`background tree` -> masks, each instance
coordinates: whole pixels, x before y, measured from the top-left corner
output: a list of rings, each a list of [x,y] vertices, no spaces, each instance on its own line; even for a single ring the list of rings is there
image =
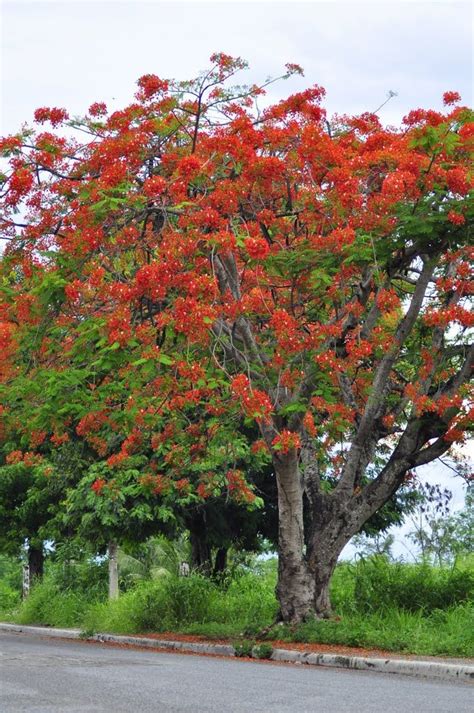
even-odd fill
[[[419,490],[420,500],[410,520],[413,526],[412,530],[408,534],[408,538],[415,544],[421,555],[422,560],[432,561],[439,566],[452,563],[460,556],[472,554],[474,541],[473,536],[473,506],[472,483],[468,484],[464,508],[455,514],[451,514],[450,503],[453,494],[447,489],[425,483]]]

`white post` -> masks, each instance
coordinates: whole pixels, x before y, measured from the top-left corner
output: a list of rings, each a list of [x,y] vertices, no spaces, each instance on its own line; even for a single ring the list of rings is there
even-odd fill
[[[23,566],[23,569],[22,594],[24,600],[28,597],[30,589],[30,570],[28,565],[27,564]]]
[[[109,563],[108,562],[109,583],[109,599],[118,599],[119,595],[118,569],[117,554],[118,547],[116,542],[110,542],[108,546],[108,557]]]
[[[186,562],[181,562],[179,566],[179,576],[189,576],[190,572],[190,567],[188,563]]]

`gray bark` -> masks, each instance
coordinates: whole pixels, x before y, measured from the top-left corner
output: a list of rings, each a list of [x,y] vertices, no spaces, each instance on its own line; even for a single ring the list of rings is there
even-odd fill
[[[108,564],[109,586],[109,599],[112,600],[118,599],[119,595],[118,566],[117,556],[118,548],[117,542],[111,541],[108,546]]]
[[[308,618],[313,613],[314,584],[307,563],[305,553],[303,513],[303,486],[299,472],[297,454],[293,451],[288,454],[274,457],[274,461],[278,490],[279,524],[279,557],[277,595],[280,607],[279,617],[286,622],[300,622]]]

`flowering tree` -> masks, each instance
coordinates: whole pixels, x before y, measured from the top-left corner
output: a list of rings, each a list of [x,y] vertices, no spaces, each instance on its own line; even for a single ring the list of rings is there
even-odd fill
[[[279,490],[279,599],[281,616],[286,622],[330,614],[328,583],[341,549],[411,476],[412,469],[440,457],[472,427],[469,384],[473,355],[469,306],[472,217],[470,155],[473,140],[472,115],[454,91],[445,94],[446,113],[418,109],[409,113],[400,128],[384,128],[375,114],[328,118],[321,104],[325,91],[317,85],[260,111],[257,102],[265,87],[227,87],[228,80],[246,64],[219,53],[208,71],[187,82],[164,81],[152,74],[141,77],[135,103],[110,115],[102,102],[92,105],[86,118],[70,119],[64,109],[38,109],[35,121],[52,125],[54,131],[25,130],[0,144],[11,165],[3,180],[1,224],[9,245],[3,260],[2,341],[9,360],[1,377],[9,389],[21,372],[61,385],[36,400],[37,424],[46,439],[66,439],[73,432],[85,438],[114,475],[136,454],[146,455],[141,484],[169,497],[208,497],[224,489],[240,502],[251,502],[255,496],[237,462],[271,457]],[[251,444],[235,430],[240,413],[259,427],[260,437]],[[95,491],[108,486],[104,475]],[[288,65],[287,77],[301,69]]]

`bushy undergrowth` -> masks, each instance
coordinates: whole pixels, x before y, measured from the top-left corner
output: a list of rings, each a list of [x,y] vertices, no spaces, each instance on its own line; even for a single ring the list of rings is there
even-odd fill
[[[21,563],[17,559],[9,557],[5,555],[0,555],[0,616],[2,612],[9,612],[18,606],[20,602],[22,579],[22,572]]]
[[[330,620],[313,621],[301,625],[294,629],[283,626],[274,627],[265,635],[271,639],[277,637],[283,641],[309,642],[379,649],[425,655],[474,656],[474,606],[465,604],[456,606],[446,610],[436,610],[425,616],[422,611],[415,613],[392,608],[383,612],[365,614],[355,613]]]
[[[258,631],[261,627],[270,625],[276,614],[276,602],[273,590],[267,579],[248,573],[235,578],[226,587],[198,574],[180,578],[170,575],[153,582],[142,582],[114,602],[104,602],[90,608],[83,623],[87,629],[121,631],[119,632],[180,630],[202,626],[210,626],[213,637],[229,636],[232,632],[247,630]]]
[[[61,591],[51,576],[47,576],[42,583],[35,586],[28,597],[23,601],[14,617],[15,621],[21,624],[41,624],[52,626],[74,627],[79,625],[91,605],[92,597],[85,592],[76,592],[70,589]]]
[[[439,609],[445,609],[474,600],[474,570],[461,567],[445,568],[433,567],[428,564],[412,565],[400,563],[390,563],[382,557],[360,561],[353,569],[353,602],[355,610],[363,613],[378,612],[395,608],[413,612],[425,611],[430,612]]]
[[[275,618],[277,605],[274,593],[276,574],[271,562],[253,571],[243,570],[224,580],[217,582],[197,574],[182,578],[169,574],[152,581],[144,580],[124,592],[118,600],[109,602],[105,597],[103,571],[95,570],[88,581],[85,571],[69,578],[65,587],[64,573],[51,571],[12,615],[16,622],[64,626],[77,626],[88,632],[109,631],[119,633],[174,631],[216,638],[255,637],[264,629],[270,627]],[[338,566],[332,582],[331,595],[336,616],[329,621],[312,621],[295,628],[274,626],[265,637],[285,640],[340,644],[423,654],[474,656],[474,573],[471,565],[440,569],[425,565],[393,564],[379,557],[351,564],[345,562]]]
[[[3,612],[7,613],[19,606],[20,602],[20,594],[18,589],[15,589],[3,582],[0,582],[0,616]]]

